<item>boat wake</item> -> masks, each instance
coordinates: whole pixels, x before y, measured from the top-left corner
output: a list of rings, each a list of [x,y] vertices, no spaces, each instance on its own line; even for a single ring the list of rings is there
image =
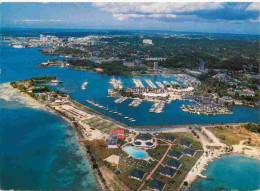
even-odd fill
[[[7,104],[0,104],[2,107],[9,108],[9,106],[14,109],[20,107],[29,107],[37,109],[44,109],[42,105],[32,98],[27,95],[22,93],[15,89],[8,83],[2,83],[4,84],[0,84],[0,101],[3,100],[1,101],[10,102]],[[17,107],[14,107],[15,106]]]

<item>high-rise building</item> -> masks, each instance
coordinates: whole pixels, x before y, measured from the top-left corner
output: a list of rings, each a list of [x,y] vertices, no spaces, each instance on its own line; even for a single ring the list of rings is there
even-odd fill
[[[154,62],[154,71],[157,72],[159,71],[158,62]]]

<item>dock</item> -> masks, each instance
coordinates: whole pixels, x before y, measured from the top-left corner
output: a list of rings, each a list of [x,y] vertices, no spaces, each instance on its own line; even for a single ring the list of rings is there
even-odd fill
[[[113,102],[116,103],[121,103],[125,101],[126,100],[128,99],[125,97],[121,97],[117,99]]]
[[[134,84],[135,82],[136,87],[144,87],[144,86],[141,81],[142,80],[137,79],[133,79]]]
[[[164,81],[162,82],[166,85],[170,85],[170,83],[166,81]]]
[[[155,102],[154,104],[149,111],[149,112],[158,113],[162,113],[165,106],[165,102],[163,101],[159,101],[161,102]]]
[[[133,107],[138,107],[142,102],[142,100],[138,99],[137,100],[133,100],[128,106]]]
[[[156,83],[160,88],[164,88],[164,85],[160,82],[156,81]]]
[[[152,88],[157,88],[152,82],[150,79],[145,79],[146,83]]]

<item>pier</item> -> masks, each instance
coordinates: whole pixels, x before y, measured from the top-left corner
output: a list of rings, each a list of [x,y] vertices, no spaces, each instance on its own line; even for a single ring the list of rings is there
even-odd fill
[[[126,100],[128,99],[125,97],[121,97],[117,99],[113,102],[116,103],[121,103],[125,101]]]
[[[134,100],[127,106],[134,107],[138,107],[142,102],[142,100],[138,99]]]
[[[123,88],[123,84],[121,80],[119,78],[118,80],[113,77],[112,77],[110,81],[109,82],[112,86],[113,84],[114,89],[122,89]]]
[[[170,83],[166,81],[164,81],[162,82],[166,85],[169,85],[170,87]]]
[[[142,80],[137,79],[133,79],[134,84],[135,82],[136,87],[144,87],[144,86],[141,81]]]
[[[149,112],[158,113],[162,113],[165,106],[165,102],[163,101],[159,101],[161,102],[155,102],[151,109],[150,108]]]
[[[150,87],[153,88],[157,88],[152,82],[150,79],[145,79],[145,80]]]
[[[164,85],[160,82],[156,81],[156,83],[160,88],[164,88]]]

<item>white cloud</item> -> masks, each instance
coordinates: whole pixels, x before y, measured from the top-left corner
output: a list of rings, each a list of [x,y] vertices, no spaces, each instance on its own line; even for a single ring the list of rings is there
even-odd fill
[[[152,3],[103,3],[97,2],[92,4],[94,5],[92,6],[99,7],[103,10],[108,12],[117,14],[122,13],[128,13],[159,14],[168,14],[175,13],[190,12],[202,10],[211,10],[224,8],[224,3],[215,3],[213,2],[203,3],[156,3],[158,2]]]
[[[145,18],[167,20],[172,20],[170,21],[176,20],[180,21],[181,20],[191,20],[197,18],[195,15],[184,15],[166,14],[113,14],[114,19],[120,21],[129,20],[140,19]]]
[[[246,10],[251,11],[260,11],[260,3],[259,2],[256,2],[252,3],[248,6]]]
[[[113,14],[113,18],[114,16],[115,20],[122,21],[132,19],[141,18],[145,18],[146,16],[147,15],[135,14]]]
[[[22,20],[17,20],[14,22],[62,22],[62,20],[45,20],[31,19],[24,19]]]

